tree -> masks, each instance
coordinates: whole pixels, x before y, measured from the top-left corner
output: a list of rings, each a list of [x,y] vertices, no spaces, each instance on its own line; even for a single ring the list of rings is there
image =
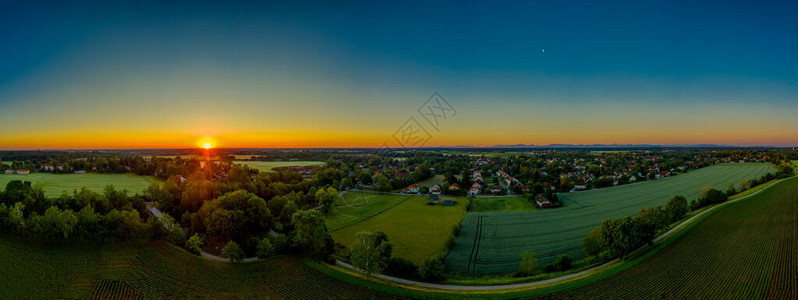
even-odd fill
[[[67,240],[77,224],[77,219],[71,210],[61,211],[58,207],[52,206],[47,209],[44,215],[34,215],[31,219],[32,232],[43,241],[50,241]]]
[[[671,223],[682,219],[686,214],[688,210],[687,201],[685,197],[680,195],[676,195],[671,198],[665,205],[665,209],[671,217]]]
[[[426,258],[420,266],[418,272],[421,279],[428,282],[439,282],[445,280],[444,274],[445,272],[445,265],[443,262],[443,257],[439,255],[435,256]]]
[[[338,196],[338,191],[331,187],[324,189],[319,189],[315,194],[317,201],[320,205],[322,205],[321,209],[323,213],[328,214],[332,210],[334,201]]]
[[[565,175],[560,178],[560,190],[565,192],[570,191],[575,187],[575,184],[572,179],[567,175]]]
[[[318,211],[299,211],[294,214],[292,218],[292,223],[295,229],[295,234],[293,241],[296,248],[301,249],[307,254],[317,259],[327,260],[334,250],[334,245],[332,237],[328,232],[325,222],[321,217]]]
[[[8,218],[8,223],[14,228],[18,231],[22,231],[24,224],[24,205],[20,202],[15,202],[13,207],[9,207]]]
[[[202,206],[204,202],[213,199],[214,190],[215,188],[213,182],[210,181],[201,176],[195,176],[190,177],[186,182],[187,182],[181,198],[181,205],[183,209],[190,211],[197,211]]]
[[[776,172],[776,177],[779,178],[786,178],[794,176],[796,172],[795,168],[789,164],[785,163],[780,165],[777,174]]]
[[[233,241],[229,241],[223,248],[221,252],[220,257],[228,259],[232,262],[240,262],[244,258],[245,254],[239,245],[239,244]]]
[[[636,244],[633,233],[635,225],[633,221],[630,217],[625,217],[625,218],[606,220],[601,223],[599,231],[602,243],[610,253],[610,255],[615,257],[619,256],[623,256],[629,253],[633,249]]]
[[[726,193],[727,196],[731,196],[737,193],[736,189],[734,187],[733,183],[729,183],[728,186]]]
[[[646,208],[641,209],[634,218],[635,225],[634,229],[635,239],[650,244],[654,238],[658,230],[665,226],[667,221],[667,215],[658,207]]]
[[[256,253],[257,256],[262,259],[267,258],[274,255],[275,253],[275,248],[272,244],[269,238],[262,238],[264,239],[260,240],[256,248],[257,252]]]
[[[353,265],[364,272],[369,276],[373,273],[378,273],[383,270],[392,253],[392,245],[388,240],[387,235],[379,231],[375,232],[365,231],[361,231],[356,234],[356,241],[351,250],[350,255]]]
[[[195,233],[194,235],[187,240],[185,244],[185,248],[190,252],[199,255],[202,251],[202,247],[204,243],[204,240]]]
[[[536,270],[538,265],[538,261],[533,251],[526,251],[522,253],[522,257],[519,271],[523,274],[527,276],[534,274],[535,270]]]
[[[603,247],[600,232],[600,226],[597,226],[590,231],[583,241],[583,246],[586,253],[591,256],[596,256],[601,252]]]

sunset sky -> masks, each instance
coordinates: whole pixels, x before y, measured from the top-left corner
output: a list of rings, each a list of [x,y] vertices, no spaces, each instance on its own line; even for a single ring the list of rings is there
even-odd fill
[[[391,136],[412,116],[431,133],[428,146],[571,143],[798,145],[798,21],[796,4],[758,1],[697,3],[693,1],[598,1],[594,4],[564,1],[536,1],[520,7],[514,0],[501,4],[403,2],[395,5],[370,1],[341,3],[288,1],[268,4],[181,3],[113,1],[50,3],[34,1],[0,1],[0,149],[81,148],[144,148],[199,147],[206,139],[218,147],[374,147],[397,144]],[[416,110],[436,91],[458,112],[432,129]]]

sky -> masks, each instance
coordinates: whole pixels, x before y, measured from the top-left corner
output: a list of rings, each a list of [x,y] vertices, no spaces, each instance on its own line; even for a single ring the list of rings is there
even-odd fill
[[[558,1],[441,2],[411,1],[314,2],[288,1],[231,3],[207,1],[0,1],[0,149],[171,148],[192,148],[210,140],[215,147],[289,148],[320,147],[484,146],[518,144],[653,144],[798,145],[798,45],[798,4],[789,2],[733,1]],[[421,114],[435,112],[438,106],[447,109],[445,118]]]

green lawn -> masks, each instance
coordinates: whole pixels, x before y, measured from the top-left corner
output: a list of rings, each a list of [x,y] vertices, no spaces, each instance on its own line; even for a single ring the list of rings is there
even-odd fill
[[[441,205],[427,206],[428,197],[413,196],[396,206],[382,213],[350,226],[345,227],[332,232],[334,240],[348,246],[353,245],[356,233],[363,230],[374,231],[379,230],[385,232],[394,246],[394,255],[419,263],[426,258],[442,253],[446,248],[446,241],[453,229],[462,219],[468,205],[468,198],[458,198],[456,205],[448,207]]]
[[[525,197],[518,196],[520,197],[479,197],[471,199],[471,205],[468,212],[500,212],[523,211],[532,210],[536,207]]]
[[[442,186],[444,181],[444,175],[435,175],[425,180],[416,183],[423,187],[431,187],[436,184]]]
[[[2,164],[5,165],[9,166],[13,164],[12,163],[11,161],[2,161]]]
[[[541,266],[553,262],[559,254],[567,254],[575,258],[584,258],[582,241],[589,231],[604,220],[634,215],[642,208],[663,205],[674,195],[683,194],[688,200],[697,198],[702,188],[709,186],[725,190],[729,183],[739,184],[741,179],[752,179],[776,170],[771,164],[736,164],[715,165],[668,178],[616,187],[558,195],[565,205],[563,208],[509,212],[469,212],[463,220],[462,229],[446,260],[449,270],[463,275],[499,275],[516,271],[523,251],[534,251]]]
[[[332,231],[358,222],[380,213],[402,202],[411,197],[403,195],[388,195],[357,192],[346,192],[337,200],[333,209],[330,213],[331,214],[324,216],[328,230]]]
[[[113,184],[118,190],[126,189],[132,193],[141,193],[143,190],[154,182],[158,182],[157,178],[150,176],[140,176],[132,174],[100,174],[96,173],[74,174],[58,174],[34,172],[28,175],[0,175],[0,188],[4,188],[9,181],[18,180],[29,181],[33,183],[40,182],[44,187],[46,197],[58,197],[64,191],[71,193],[74,189],[78,189],[85,186],[93,191],[101,193],[104,188],[109,184]]]
[[[273,172],[272,168],[291,166],[322,166],[326,163],[319,161],[234,161],[234,163],[243,165],[247,165],[250,167],[255,168],[262,172]]]

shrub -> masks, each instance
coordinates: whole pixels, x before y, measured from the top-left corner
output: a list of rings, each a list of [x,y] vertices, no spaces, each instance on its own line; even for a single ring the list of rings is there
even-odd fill
[[[228,259],[233,262],[239,262],[244,258],[245,254],[239,245],[239,244],[233,241],[229,241],[226,246],[222,249],[220,257]]]
[[[558,271],[566,271],[571,269],[573,260],[570,256],[564,254],[559,256],[558,257],[556,261],[553,264]]]
[[[421,279],[428,282],[440,282],[445,280],[444,271],[445,273],[445,266],[443,262],[443,257],[439,256],[436,256],[425,259],[424,262],[418,267],[418,272]]]
[[[264,238],[258,243],[257,247],[257,251],[256,253],[257,257],[261,258],[261,259],[269,257],[274,255],[275,253],[275,248],[272,244],[269,238]]]
[[[185,248],[190,252],[198,255],[201,254],[202,248],[203,243],[204,245],[204,240],[195,233],[193,236],[186,241]]]
[[[383,274],[391,276],[409,279],[418,279],[418,267],[412,262],[408,260],[402,258],[396,257],[392,257],[387,260],[386,267],[384,271],[383,269]]]

